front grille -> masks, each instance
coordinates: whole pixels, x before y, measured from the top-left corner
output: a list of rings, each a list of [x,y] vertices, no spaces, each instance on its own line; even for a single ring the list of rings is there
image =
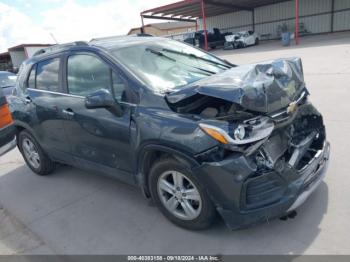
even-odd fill
[[[274,113],[270,114],[270,116],[275,122],[276,123],[280,123],[286,121],[294,116],[297,112],[297,111],[298,110],[294,111],[295,110],[289,111],[291,108],[290,106],[294,103],[296,107],[298,107],[304,104],[307,99],[307,95],[308,95],[306,91],[303,91],[295,101],[293,102],[287,107]]]
[[[244,205],[246,209],[252,209],[261,207],[272,204],[279,201],[283,195],[286,189],[285,181],[275,172],[271,172],[267,173],[261,175],[257,177],[251,178],[246,181],[244,185],[243,193],[245,196],[245,201]]]

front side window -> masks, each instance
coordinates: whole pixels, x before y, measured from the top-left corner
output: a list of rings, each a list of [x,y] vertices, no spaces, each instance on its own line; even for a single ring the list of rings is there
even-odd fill
[[[55,59],[46,60],[37,64],[36,75],[36,88],[42,90],[46,90],[55,92],[59,92],[60,91],[59,86],[59,67],[60,59],[58,58],[53,58]]]
[[[68,90],[70,94],[81,96],[86,96],[92,93],[101,89],[106,89],[112,92],[117,100],[122,101],[124,96],[125,88],[125,84],[117,74],[113,72],[109,66],[97,57],[90,55],[80,54],[78,55],[73,55],[68,57],[67,70],[67,80]]]

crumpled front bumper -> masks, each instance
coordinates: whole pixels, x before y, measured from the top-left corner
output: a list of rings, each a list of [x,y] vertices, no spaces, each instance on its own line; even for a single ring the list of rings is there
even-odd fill
[[[318,152],[318,153],[313,160],[305,170],[303,175],[306,179],[308,184],[302,188],[300,193],[294,202],[289,208],[287,212],[293,211],[304,203],[307,199],[316,189],[322,181],[325,176],[329,164],[330,150],[330,146],[329,142],[326,142],[323,150]],[[305,184],[305,180],[304,182],[303,184]]]
[[[249,159],[243,156],[229,158],[220,162],[206,163],[193,171],[199,176],[212,200],[216,206],[218,211],[230,229],[235,229],[244,228],[256,224],[267,222],[272,219],[283,216],[302,205],[310,195],[319,185],[322,181],[325,175],[329,161],[330,153],[330,145],[326,140],[322,149],[317,152],[312,160],[308,164],[298,171],[290,169],[278,175],[282,177],[286,177],[285,188],[278,200],[273,203],[258,208],[246,209],[242,204],[244,196],[244,182],[254,169]]]

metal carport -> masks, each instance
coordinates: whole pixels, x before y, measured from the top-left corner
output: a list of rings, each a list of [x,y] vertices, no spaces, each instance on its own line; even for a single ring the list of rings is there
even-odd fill
[[[253,12],[252,19],[253,31],[255,26],[254,15],[254,9],[258,7],[288,1],[290,0],[185,0],[143,11],[141,13],[142,29],[144,25],[143,19],[146,18],[167,20],[182,21],[193,22],[197,23],[198,19],[202,19],[203,23],[203,29],[205,32],[205,49],[208,50],[208,43],[206,23],[206,17],[210,17],[227,13],[245,10]],[[299,35],[298,30],[299,26],[299,0],[295,0],[295,40],[296,44],[299,44]]]

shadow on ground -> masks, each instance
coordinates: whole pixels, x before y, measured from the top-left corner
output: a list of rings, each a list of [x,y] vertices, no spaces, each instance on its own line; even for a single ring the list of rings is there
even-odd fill
[[[34,238],[33,247],[19,248],[26,253],[48,253],[53,252],[63,254],[163,254],[175,253],[190,254],[196,253],[217,254],[301,254],[309,247],[320,232],[320,224],[324,215],[327,211],[328,199],[328,189],[326,184],[322,183],[318,189],[300,209],[296,218],[291,220],[285,221],[276,220],[244,230],[232,231],[228,230],[220,218],[211,229],[195,232],[184,230],[173,225],[164,218],[157,209],[146,200],[137,189],[113,179],[108,178],[101,175],[64,166],[59,168],[54,174],[46,177],[40,177],[33,174],[26,166],[23,165],[0,177],[0,202],[8,212],[20,222],[22,229],[10,228],[0,242],[9,249],[17,249],[20,244],[33,243],[24,238],[22,243],[12,240],[24,230]]]

